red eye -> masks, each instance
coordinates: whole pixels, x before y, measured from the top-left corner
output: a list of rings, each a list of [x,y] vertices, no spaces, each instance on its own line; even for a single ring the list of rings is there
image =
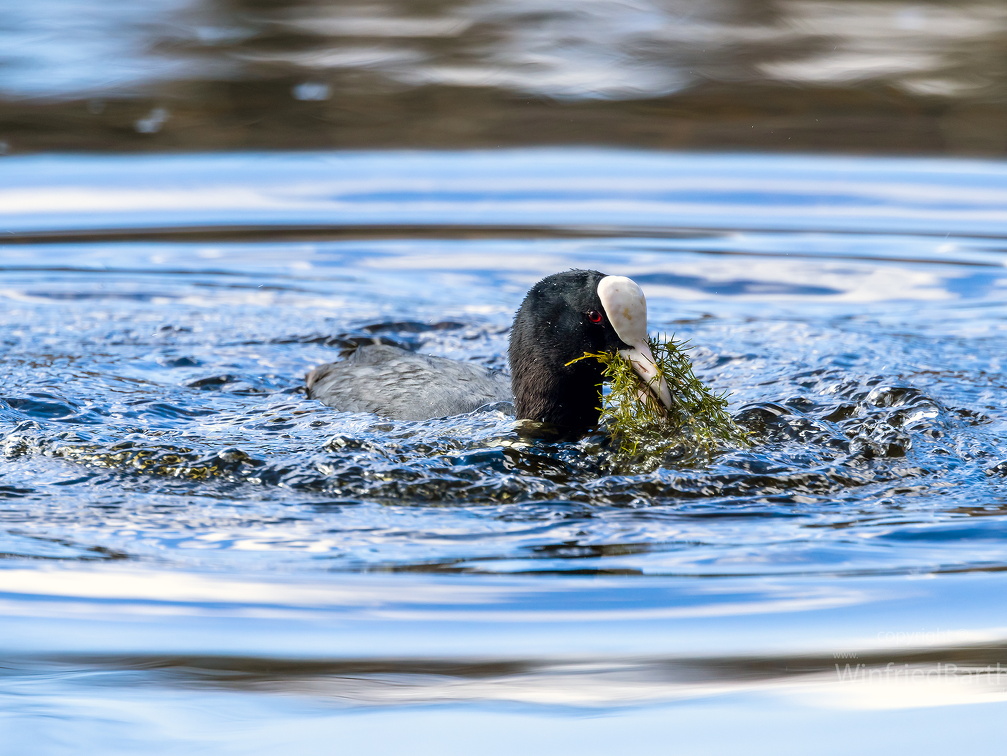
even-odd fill
[[[591,322],[596,324],[602,322],[603,317],[601,313],[597,311],[591,311],[587,313],[588,318]]]

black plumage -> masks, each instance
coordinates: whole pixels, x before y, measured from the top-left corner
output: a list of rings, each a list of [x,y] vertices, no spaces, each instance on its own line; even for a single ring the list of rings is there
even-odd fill
[[[534,285],[525,297],[515,317],[509,344],[510,377],[474,364],[418,354],[386,345],[363,346],[347,359],[315,368],[306,377],[308,396],[345,412],[369,412],[399,420],[419,420],[468,412],[486,404],[513,399],[516,418],[542,424],[563,436],[584,433],[598,424],[603,366],[595,360],[576,360],[587,352],[624,350],[630,346],[622,341],[611,323],[599,295],[599,283],[607,276],[595,270],[572,270],[548,276]],[[647,321],[641,292],[635,315]],[[628,279],[618,278],[639,293],[639,288]]]

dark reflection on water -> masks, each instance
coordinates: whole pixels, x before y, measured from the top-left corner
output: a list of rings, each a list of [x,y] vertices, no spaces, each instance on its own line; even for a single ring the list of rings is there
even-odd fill
[[[569,658],[546,661],[532,658],[458,659],[391,658],[354,660],[274,659],[234,656],[208,657],[88,657],[18,660],[9,669],[20,674],[59,675],[81,690],[130,684],[181,689],[238,691],[311,697],[335,708],[380,708],[422,704],[479,703],[519,703],[548,707],[602,711],[662,703],[679,698],[700,698],[723,689],[805,687],[814,692],[844,674],[854,683],[857,669],[868,669],[879,679],[886,668],[923,678],[946,664],[961,668],[963,676],[972,674],[976,687],[994,689],[1000,682],[996,668],[1007,663],[1007,653],[1001,645],[976,645],[952,649],[894,648],[851,656],[850,673],[845,662],[837,666],[835,654],[817,657],[812,655],[690,658]],[[572,690],[578,694],[561,701],[562,692]]]
[[[0,35],[0,137],[11,152],[51,149],[228,149],[258,147],[491,146],[522,144],[623,144],[671,147],[726,147],[1003,154],[1007,144],[1003,128],[1007,73],[1001,52],[1007,37],[1007,11],[995,0],[945,1],[872,0],[838,3],[821,0],[727,0],[715,3],[651,0],[628,3],[496,3],[485,0],[337,4],[307,0],[159,0],[142,4],[44,0],[11,9]]]

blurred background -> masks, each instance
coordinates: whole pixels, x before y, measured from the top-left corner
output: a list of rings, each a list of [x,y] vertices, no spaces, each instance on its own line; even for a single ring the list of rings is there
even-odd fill
[[[42,151],[132,151],[419,147],[449,148],[568,144],[661,148],[820,151],[1001,156],[1007,151],[1007,4],[997,0],[580,0],[577,4],[555,0],[388,0],[356,3],[309,0],[110,0],[98,3],[37,0],[27,3],[7,1],[0,27],[0,148],[9,154]]]

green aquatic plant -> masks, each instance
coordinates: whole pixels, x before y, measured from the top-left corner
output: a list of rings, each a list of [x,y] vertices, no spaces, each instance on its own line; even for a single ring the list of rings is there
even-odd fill
[[[691,348],[687,341],[648,339],[659,373],[667,381],[673,405],[667,409],[648,388],[626,358],[615,352],[587,353],[579,359],[597,359],[604,367],[603,375],[611,390],[603,399],[599,423],[609,436],[617,467],[647,468],[669,461],[686,465],[705,462],[718,450],[726,446],[746,446],[750,444],[746,431],[737,425],[727,410],[727,394],[714,392],[695,375],[691,361],[686,353]]]

